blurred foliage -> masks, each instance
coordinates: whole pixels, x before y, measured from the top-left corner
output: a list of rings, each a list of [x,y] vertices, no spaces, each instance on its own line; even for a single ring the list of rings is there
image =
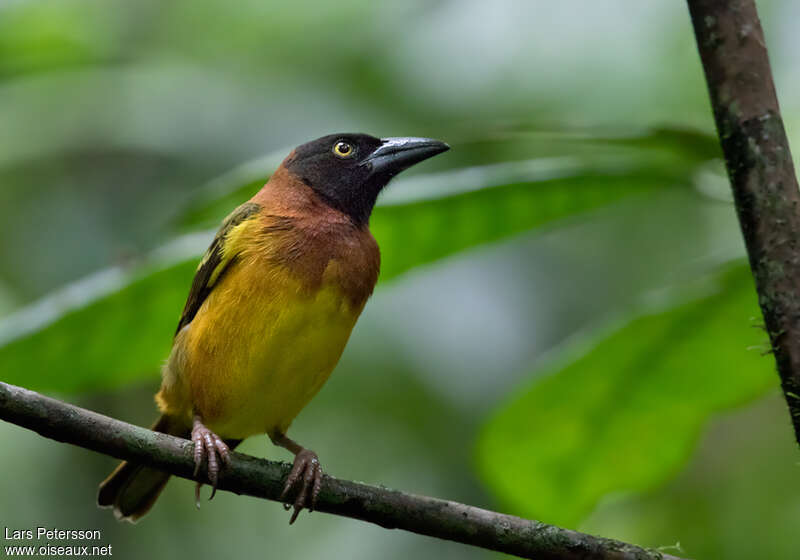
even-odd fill
[[[775,390],[769,396],[734,413],[723,414],[713,422],[702,438],[689,466],[668,483],[651,492],[611,497],[583,524],[586,530],[623,539],[634,536],[667,546],[677,545],[697,558],[735,558],[739,557],[784,559],[794,557],[796,552],[797,494],[793,491],[798,475],[797,451],[793,446],[776,444],[793,438],[792,426],[786,419],[785,399],[779,390]],[[757,538],[742,528],[753,528]]]
[[[478,448],[480,466],[485,479],[499,496],[530,517],[550,519],[559,524],[575,528],[606,494],[644,492],[659,485],[679,470],[697,440],[698,434],[710,414],[747,401],[776,384],[773,364],[761,354],[769,346],[766,334],[747,323],[759,315],[750,267],[742,264],[720,277],[712,295],[657,314],[641,316],[599,342],[584,355],[543,373],[545,377],[503,407],[485,427]]]
[[[782,558],[800,545],[791,528],[800,522],[800,492],[792,482],[796,451],[778,400],[714,421],[718,412],[755,398],[776,382],[770,357],[758,356],[766,336],[752,326],[758,313],[726,184],[700,67],[684,4],[628,1],[568,3],[538,1],[270,2],[74,0],[0,2],[0,380],[58,393],[116,417],[147,425],[154,412],[151,396],[197,261],[221,218],[256,191],[293,145],[336,130],[441,137],[455,149],[401,175],[382,196],[371,225],[384,253],[380,287],[364,312],[334,377],[292,427],[294,437],[318,451],[330,473],[519,513],[653,546],[681,543],[690,558]],[[491,553],[315,514],[286,532],[281,507],[225,494],[196,513],[187,482],[171,483],[156,509],[136,528],[119,524],[93,506],[95,484],[113,464],[110,459],[34,438],[24,430],[0,424],[0,441],[9,449],[0,515],[11,526],[99,527],[123,557],[213,557],[234,552],[241,557],[332,555],[344,558],[488,558]],[[800,87],[798,3],[759,1],[790,139],[800,118],[799,98],[784,94]],[[244,443],[245,453],[276,455],[259,437]]]

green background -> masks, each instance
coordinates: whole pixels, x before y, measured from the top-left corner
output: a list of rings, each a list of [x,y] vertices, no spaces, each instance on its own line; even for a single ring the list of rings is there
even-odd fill
[[[381,280],[333,377],[293,425],[289,435],[317,451],[327,472],[337,476],[470,503],[701,559],[792,558],[800,545],[800,492],[797,450],[763,329],[721,162],[687,10],[682,2],[476,0],[291,2],[17,0],[0,2],[0,380],[28,387],[137,424],[148,425],[156,413],[152,397],[196,263],[220,219],[259,188],[283,156],[298,143],[336,131],[439,137],[454,149],[403,174],[383,195],[370,224],[383,254]],[[115,464],[110,458],[62,445],[3,422],[1,429],[0,525],[11,530],[39,527],[99,529],[118,558],[456,558],[496,558],[494,553],[315,513],[289,527],[281,505],[223,493],[196,511],[190,482],[173,480],[150,515],[133,527],[94,507],[96,485]],[[800,126],[800,7],[795,1],[758,1],[789,138],[796,145]],[[257,436],[241,446],[246,453],[288,461],[287,453]]]

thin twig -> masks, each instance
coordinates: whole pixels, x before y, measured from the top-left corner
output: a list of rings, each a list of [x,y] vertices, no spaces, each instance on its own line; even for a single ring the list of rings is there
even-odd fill
[[[608,539],[600,538],[545,524],[449,501],[370,486],[326,476],[318,502],[319,511],[371,522],[386,528],[396,528],[524,557],[542,560],[680,560],[673,556]],[[86,448],[108,455],[145,464],[184,478],[207,482],[203,475],[194,479],[193,446],[189,441],[145,429],[41,395],[29,390],[0,382],[0,419],[31,429],[46,437]],[[288,464],[264,460],[234,452],[231,467],[226,469],[218,485],[221,490],[277,501],[290,468]]]
[[[800,444],[800,193],[774,87],[764,36],[753,0],[687,0],[710,95],[711,102],[733,192],[736,207],[759,297],[759,301],[797,438]]]

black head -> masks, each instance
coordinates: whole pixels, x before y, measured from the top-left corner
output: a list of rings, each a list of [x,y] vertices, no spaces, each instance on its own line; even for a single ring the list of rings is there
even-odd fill
[[[366,224],[379,194],[393,176],[413,165],[449,149],[448,145],[440,141],[424,138],[390,138],[380,139],[364,134],[350,134],[346,133],[326,136],[299,146],[283,165],[310,187],[331,206],[350,216],[358,226]]]

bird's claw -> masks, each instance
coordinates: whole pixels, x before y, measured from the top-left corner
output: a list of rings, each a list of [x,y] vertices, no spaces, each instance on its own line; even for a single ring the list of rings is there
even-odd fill
[[[207,466],[207,475],[212,487],[212,491],[209,501],[215,496],[221,466],[228,466],[231,460],[229,447],[222,439],[204,425],[199,419],[195,418],[191,436],[194,447],[194,461],[195,465],[194,476],[198,475],[205,459]],[[203,483],[197,482],[195,490],[196,505],[199,509],[200,489]]]
[[[289,524],[293,524],[304,506],[311,512],[316,508],[317,501],[321,488],[323,473],[318,457],[312,450],[303,449],[296,454],[293,466],[287,478],[280,498],[284,503],[284,508],[288,510],[294,508]],[[300,486],[293,504],[285,501],[292,488],[300,482]]]

